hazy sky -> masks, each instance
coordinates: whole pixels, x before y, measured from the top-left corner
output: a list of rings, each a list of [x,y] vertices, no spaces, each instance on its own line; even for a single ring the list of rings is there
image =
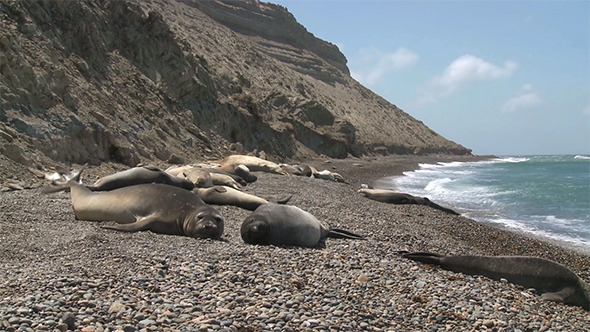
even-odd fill
[[[477,154],[515,155],[522,154],[590,154],[590,0],[548,1],[384,1],[334,0],[330,1],[272,0],[271,2],[285,6],[307,30],[316,36],[337,45],[346,56],[352,76],[360,82],[445,137],[472,149]]]

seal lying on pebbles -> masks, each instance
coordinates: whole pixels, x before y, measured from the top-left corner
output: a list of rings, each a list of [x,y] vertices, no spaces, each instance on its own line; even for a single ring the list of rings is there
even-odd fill
[[[252,156],[240,155],[231,155],[217,162],[221,165],[219,169],[229,173],[235,173],[235,168],[240,165],[246,166],[248,170],[254,172],[258,171],[278,174],[285,175],[289,175],[289,173],[285,171],[277,164],[273,162],[267,160]]]
[[[176,166],[170,167],[164,171],[171,175],[189,180],[194,184],[194,187],[209,187],[213,186],[212,178],[210,172],[202,168],[198,167],[194,167],[190,165],[186,165],[182,166]]]
[[[80,220],[97,221],[116,221],[118,225],[102,226],[109,229],[131,232],[149,230],[156,233],[186,236],[197,238],[220,238],[224,230],[224,218],[218,210],[206,204],[193,192],[182,188],[165,184],[141,184],[128,186],[104,192],[95,192],[78,183],[81,171],[67,183],[70,189],[73,208],[76,218]]]
[[[358,192],[363,194],[367,198],[381,202],[389,203],[394,204],[412,204],[423,205],[431,207],[453,215],[460,215],[460,214],[448,208],[443,207],[431,201],[425,197],[418,197],[407,194],[395,192],[395,191],[383,189],[375,189],[363,188],[358,190]]]
[[[344,183],[348,184],[348,183],[343,177],[343,176],[338,173],[329,171],[330,170],[324,170],[317,172],[313,173],[313,177],[320,179],[338,182]]]
[[[473,275],[482,275],[495,280],[505,279],[509,282],[529,288],[533,288],[542,293],[542,299],[578,306],[590,311],[590,288],[583,280],[567,267],[552,261],[543,258],[524,256],[447,256],[425,252],[400,252],[402,257],[418,261],[423,263],[439,265],[442,269]]]
[[[85,187],[91,191],[106,191],[133,185],[153,183],[160,183],[178,187],[188,190],[194,189],[194,184],[189,180],[171,175],[155,167],[147,166],[142,167],[136,167],[100,178],[93,185]],[[41,190],[46,193],[54,192],[64,190],[70,186],[70,181],[73,177],[77,183],[84,166],[73,175],[69,176],[68,182],[54,182],[54,184],[45,187]]]
[[[304,247],[315,247],[322,243],[327,237],[337,238],[364,239],[362,236],[344,230],[336,229],[332,229],[325,226],[311,214],[297,207],[288,205],[282,205],[270,203],[262,205],[255,210],[252,214],[245,219],[241,226],[241,236],[244,241],[249,244],[270,245],[288,245]]]
[[[193,192],[177,187],[164,184],[146,184],[134,185],[104,192],[92,192],[79,183],[70,184],[74,213],[79,220],[98,221],[116,221],[118,225],[102,226],[105,228],[130,232],[149,230],[156,233],[186,236],[197,238],[220,238],[224,229],[224,218],[218,210],[206,204]]]
[[[228,205],[235,206],[252,211],[256,210],[261,205],[271,203],[263,198],[240,191],[230,187],[222,186],[215,186],[210,188],[196,188],[193,190],[206,204],[223,205]],[[278,202],[280,204],[285,204],[291,197],[290,195],[289,197]]]

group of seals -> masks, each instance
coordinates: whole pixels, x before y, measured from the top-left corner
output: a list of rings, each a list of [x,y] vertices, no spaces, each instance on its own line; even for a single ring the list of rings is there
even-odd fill
[[[509,282],[529,288],[533,288],[542,294],[543,299],[582,307],[586,310],[590,310],[590,287],[578,276],[565,266],[543,258],[524,256],[447,256],[426,252],[400,252],[402,257],[428,264],[439,265],[442,269],[473,275],[481,275],[496,280],[505,279]]]
[[[199,197],[189,190],[181,187],[160,183],[147,183],[142,184],[128,183],[129,177],[123,177],[126,181],[105,182],[113,184],[121,184],[125,183],[129,185],[106,191],[93,191],[78,182],[81,171],[66,184],[70,189],[73,208],[76,218],[80,220],[97,221],[115,221],[117,225],[103,226],[106,228],[130,232],[148,230],[157,233],[186,236],[197,238],[210,238],[219,239],[224,232],[224,218],[218,210],[206,204]],[[128,176],[135,173],[124,173]]]
[[[188,236],[196,238],[211,238],[218,239],[222,236],[224,228],[224,219],[220,212],[207,204],[236,206],[255,212],[243,222],[241,229],[242,237],[246,243],[302,246],[307,247],[317,246],[327,237],[360,239],[364,237],[342,230],[330,229],[322,224],[312,215],[296,207],[284,205],[291,197],[282,200],[275,204],[257,196],[246,193],[228,186],[214,186],[202,189],[199,185],[207,186],[207,172],[197,167],[182,166],[169,169],[165,172],[155,167],[136,167],[100,178],[92,186],[85,186],[79,183],[82,168],[65,183],[49,186],[43,191],[47,193],[70,188],[74,213],[77,219],[92,221],[115,221],[117,225],[102,226],[106,228],[129,232],[149,230],[157,233]],[[263,229],[269,231],[264,235],[258,231]],[[252,225],[252,220],[258,221]]]
[[[158,233],[203,238],[219,239],[223,235],[225,219],[220,212],[208,204],[223,205],[233,205],[253,211],[242,223],[240,233],[244,243],[263,245],[284,245],[304,247],[320,247],[326,238],[364,239],[364,237],[344,230],[329,228],[308,212],[294,206],[277,204],[228,186],[198,187],[201,172],[188,168],[183,171],[183,177],[175,176],[153,167],[136,167],[131,169],[104,177],[87,187],[78,183],[81,172],[65,177],[68,181],[49,188],[48,193],[59,188],[70,188],[74,213],[77,219],[93,221],[115,221],[117,225],[108,225],[102,227],[127,232],[148,230]],[[582,307],[590,311],[590,289],[584,281],[565,266],[542,258],[521,256],[447,256],[425,252],[401,252],[403,257],[425,263],[438,265],[447,270],[474,275],[481,275],[497,280],[503,278],[513,283],[538,290],[544,299]],[[358,191],[367,197],[382,202],[397,204],[419,204],[429,206],[448,213],[457,214],[456,212],[433,203],[427,199],[386,190],[364,188]],[[265,169],[273,173],[281,174],[272,165],[263,163],[258,169]],[[242,167],[231,165],[234,169]]]

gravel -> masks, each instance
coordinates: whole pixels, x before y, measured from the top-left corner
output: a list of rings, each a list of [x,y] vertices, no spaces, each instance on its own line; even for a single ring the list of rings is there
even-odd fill
[[[453,254],[519,254],[540,256],[557,261],[569,267],[589,283],[589,255],[576,250],[421,206],[395,206],[368,200],[356,192],[361,184],[416,167],[421,158],[398,158],[371,160],[312,161],[315,167],[339,172],[352,183],[344,184],[315,179],[258,174],[260,180],[246,187],[246,191],[274,201],[293,193],[290,203],[303,208],[325,222],[367,236],[367,241],[328,239],[325,248],[305,248],[246,245],[240,238],[239,227],[250,211],[232,207],[219,207],[226,218],[224,241],[207,240],[157,234],[149,232],[125,233],[103,229],[100,223],[74,220],[69,193],[41,194],[37,188],[0,193],[0,331],[342,331],[455,331],[459,330],[518,331],[590,331],[590,314],[581,308],[544,301],[534,290],[482,277],[459,274],[404,259],[397,254],[397,250],[426,251]]]

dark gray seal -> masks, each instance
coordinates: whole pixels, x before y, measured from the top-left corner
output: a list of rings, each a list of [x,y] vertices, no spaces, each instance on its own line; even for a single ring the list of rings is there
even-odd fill
[[[433,253],[423,252],[401,252],[403,257],[424,263],[439,265],[442,269],[473,275],[482,275],[495,280],[503,278],[512,283],[535,289],[542,293],[543,299],[582,307],[586,310],[590,310],[590,287],[578,276],[574,272],[562,265],[546,259],[527,256],[445,256]]]
[[[297,207],[289,205],[283,205],[270,203],[259,206],[253,213],[244,220],[241,226],[241,236],[244,241],[249,244],[270,245],[287,245],[303,247],[312,247],[321,246],[326,237],[338,238],[365,239],[361,236],[344,230],[329,228],[324,225],[311,214]]]
[[[364,188],[357,191],[361,193],[367,198],[381,202],[393,204],[412,204],[423,205],[431,207],[450,214],[457,215],[461,215],[451,209],[443,207],[431,201],[425,197],[419,197],[408,194],[396,192],[391,190],[381,189],[373,189]]]

